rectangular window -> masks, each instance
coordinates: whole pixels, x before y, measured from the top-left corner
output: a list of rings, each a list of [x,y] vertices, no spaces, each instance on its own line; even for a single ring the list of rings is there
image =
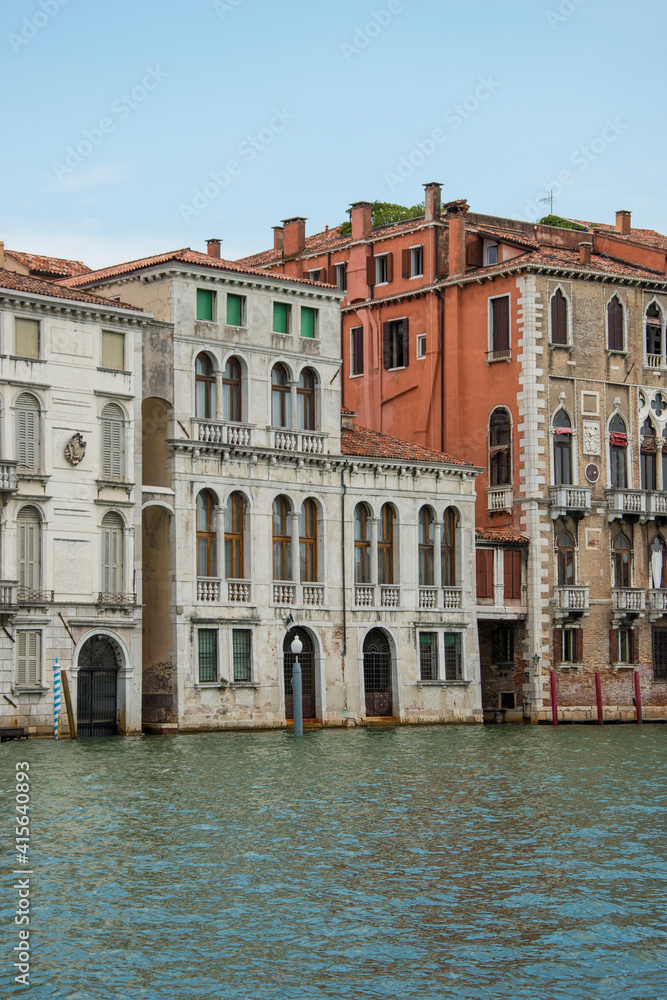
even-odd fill
[[[102,348],[101,367],[118,371],[125,371],[125,336],[121,333],[106,331],[102,331]]]
[[[273,302],[273,332],[281,334],[290,334],[290,322],[291,306],[285,303]]]
[[[514,629],[511,627],[500,626],[495,631],[493,637],[493,662],[496,664],[504,664],[514,662]]]
[[[317,326],[318,310],[314,308],[301,306],[301,328],[300,333],[301,337],[312,339],[316,338],[317,334]]]
[[[515,694],[512,690],[512,692],[500,692],[500,709],[513,709],[516,707],[515,702]]]
[[[494,554],[494,549],[478,549],[476,553],[476,573],[477,599],[494,599],[494,594],[493,576]]]
[[[560,649],[558,649],[558,642],[555,643],[556,648],[554,654],[554,658],[556,662],[567,663],[578,663],[583,661],[583,634],[581,629],[565,627],[556,631],[560,644]]]
[[[521,552],[518,550],[504,550],[504,600],[521,600]]]
[[[323,269],[314,269],[316,270],[309,271],[308,274],[309,279],[316,282],[326,282],[326,271]]]
[[[387,255],[379,255],[375,257],[375,267],[376,271],[375,278],[375,283],[380,284],[387,283],[388,279],[387,274]]]
[[[438,679],[437,633],[433,632],[421,632],[419,636],[420,670],[420,679],[423,681],[433,681]]]
[[[416,355],[417,359],[425,359],[426,355],[426,334],[418,334],[416,340]]]
[[[14,352],[16,356],[35,359],[39,358],[39,330],[40,326],[39,321],[17,317],[15,320],[15,335]]]
[[[423,246],[410,248],[410,277],[414,277],[423,275]]]
[[[226,305],[226,321],[227,325],[238,326],[245,326],[246,322],[245,316],[246,310],[246,296],[228,293]]]
[[[252,679],[251,647],[251,630],[247,629],[232,629],[233,656],[233,677],[235,682],[250,682]]]
[[[364,371],[364,356],[363,327],[357,327],[350,330],[351,342],[351,375],[361,375]]]
[[[484,249],[484,263],[486,266],[493,265],[498,263],[498,245],[494,243],[487,243],[485,240]]]
[[[509,357],[510,353],[510,296],[503,296],[490,300],[491,309],[490,322],[491,326],[490,335],[490,347],[489,356],[492,361]]]
[[[336,286],[339,290],[346,291],[347,289],[347,264],[345,263],[335,265],[335,282]]]
[[[632,641],[631,643],[632,631],[629,629],[618,629],[617,642],[617,662],[622,663],[632,663]]]
[[[16,635],[17,655],[17,687],[38,687],[41,683],[41,631],[18,631]]]
[[[383,325],[383,366],[387,370],[408,366],[409,351],[408,342],[408,318],[387,321]]]
[[[629,628],[620,628],[618,629],[611,629],[609,634],[610,642],[610,663],[621,663],[630,664],[638,662],[638,634],[636,630]]]
[[[217,681],[217,656],[218,633],[216,629],[198,629],[198,675],[200,683],[208,683]]]
[[[444,633],[445,681],[454,681],[462,679],[461,633]]]
[[[215,308],[215,292],[211,290],[203,289],[198,288],[196,296],[196,319],[203,321],[212,321],[216,318],[214,314]]]

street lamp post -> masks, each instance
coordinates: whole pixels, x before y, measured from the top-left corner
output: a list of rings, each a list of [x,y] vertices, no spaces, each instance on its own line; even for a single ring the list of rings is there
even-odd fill
[[[296,635],[291,644],[291,650],[295,657],[292,674],[293,709],[294,725],[294,736],[299,737],[303,735],[303,716],[302,693],[302,678],[301,667],[297,656],[302,652],[303,646],[301,641]]]

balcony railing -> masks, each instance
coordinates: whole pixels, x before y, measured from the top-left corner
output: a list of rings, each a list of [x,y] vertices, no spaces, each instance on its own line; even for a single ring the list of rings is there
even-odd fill
[[[15,492],[17,489],[17,477],[16,470],[18,462],[14,461],[2,460],[0,463],[0,492],[7,493]]]
[[[15,581],[0,581],[0,610],[5,611],[12,608],[15,608],[18,602],[17,597],[17,585]]]
[[[197,578],[197,600],[205,602],[215,602],[219,603],[220,599],[220,580],[215,578]]]
[[[419,609],[437,609],[438,605],[438,588],[434,587],[419,587]]]
[[[646,361],[647,367],[652,368],[659,368],[663,366],[664,362],[663,356],[659,355],[649,354]]]
[[[487,488],[487,510],[490,512],[511,511],[513,504],[513,491],[511,486],[503,486],[501,487],[493,487]]]
[[[251,587],[250,582],[241,580],[227,580],[227,598],[230,603],[238,603],[245,604],[250,603],[251,595]]]
[[[462,592],[461,588],[444,587],[443,590],[443,606],[444,610],[457,610],[461,608],[462,600]]]
[[[23,587],[17,587],[17,600],[19,604],[45,604],[54,602],[54,591],[38,591]]]
[[[371,585],[355,585],[355,607],[373,607],[375,603],[375,587]]]
[[[486,352],[486,356],[487,362],[505,360],[511,360],[511,348],[505,348],[507,349],[493,350]]]
[[[292,583],[274,582],[272,590],[274,604],[288,606],[293,606],[296,602],[296,585]]]
[[[309,583],[303,585],[303,604],[307,607],[320,607],[324,606],[324,585],[319,583]]]
[[[667,589],[651,589],[648,592],[649,604],[649,608],[651,612],[667,613]]]
[[[325,450],[326,435],[320,433],[301,430],[296,431],[285,429],[272,429],[272,446],[277,450],[298,452],[308,454],[323,454]]]
[[[628,613],[639,613],[644,611],[646,603],[646,591],[642,588],[612,588],[612,607],[613,611]]]
[[[652,491],[647,494],[648,510],[650,514],[659,515],[667,515],[667,492],[660,492]]]
[[[193,440],[206,444],[223,446],[240,447],[250,446],[252,441],[251,435],[252,425],[231,422],[211,420],[200,418],[193,418],[191,423]]]
[[[628,489],[611,489],[607,491],[609,512],[614,516],[621,517],[628,514],[635,515],[647,514],[647,495],[645,491],[632,490]]]
[[[586,584],[585,586],[578,586],[558,587],[555,593],[557,610],[568,613],[573,612],[577,612],[581,613],[589,611],[589,588]]]
[[[399,607],[400,601],[400,587],[393,585],[381,585],[380,589],[381,599],[381,607],[386,608],[394,608]]]
[[[559,485],[550,488],[552,511],[552,517],[562,516],[567,513],[574,514],[586,514],[591,512],[591,498],[592,488],[588,486]]]
[[[106,593],[100,592],[98,595],[97,604],[107,606],[121,606],[136,605],[136,594],[122,594]]]

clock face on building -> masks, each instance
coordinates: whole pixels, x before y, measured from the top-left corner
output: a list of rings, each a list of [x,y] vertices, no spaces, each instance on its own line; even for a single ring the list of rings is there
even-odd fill
[[[586,466],[585,473],[586,479],[591,483],[597,482],[599,477],[600,473],[598,466],[593,463],[591,463]]]

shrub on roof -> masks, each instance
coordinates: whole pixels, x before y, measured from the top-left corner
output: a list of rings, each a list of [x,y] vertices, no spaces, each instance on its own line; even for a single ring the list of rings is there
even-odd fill
[[[424,202],[409,207],[392,203],[376,201],[372,205],[371,222],[373,228],[419,217],[424,214]],[[338,233],[342,236],[351,235],[351,222],[348,220],[340,225]]]
[[[538,224],[561,228],[571,229],[572,230],[587,231],[586,227],[571,221],[565,219],[556,215],[548,215],[538,220]]]

